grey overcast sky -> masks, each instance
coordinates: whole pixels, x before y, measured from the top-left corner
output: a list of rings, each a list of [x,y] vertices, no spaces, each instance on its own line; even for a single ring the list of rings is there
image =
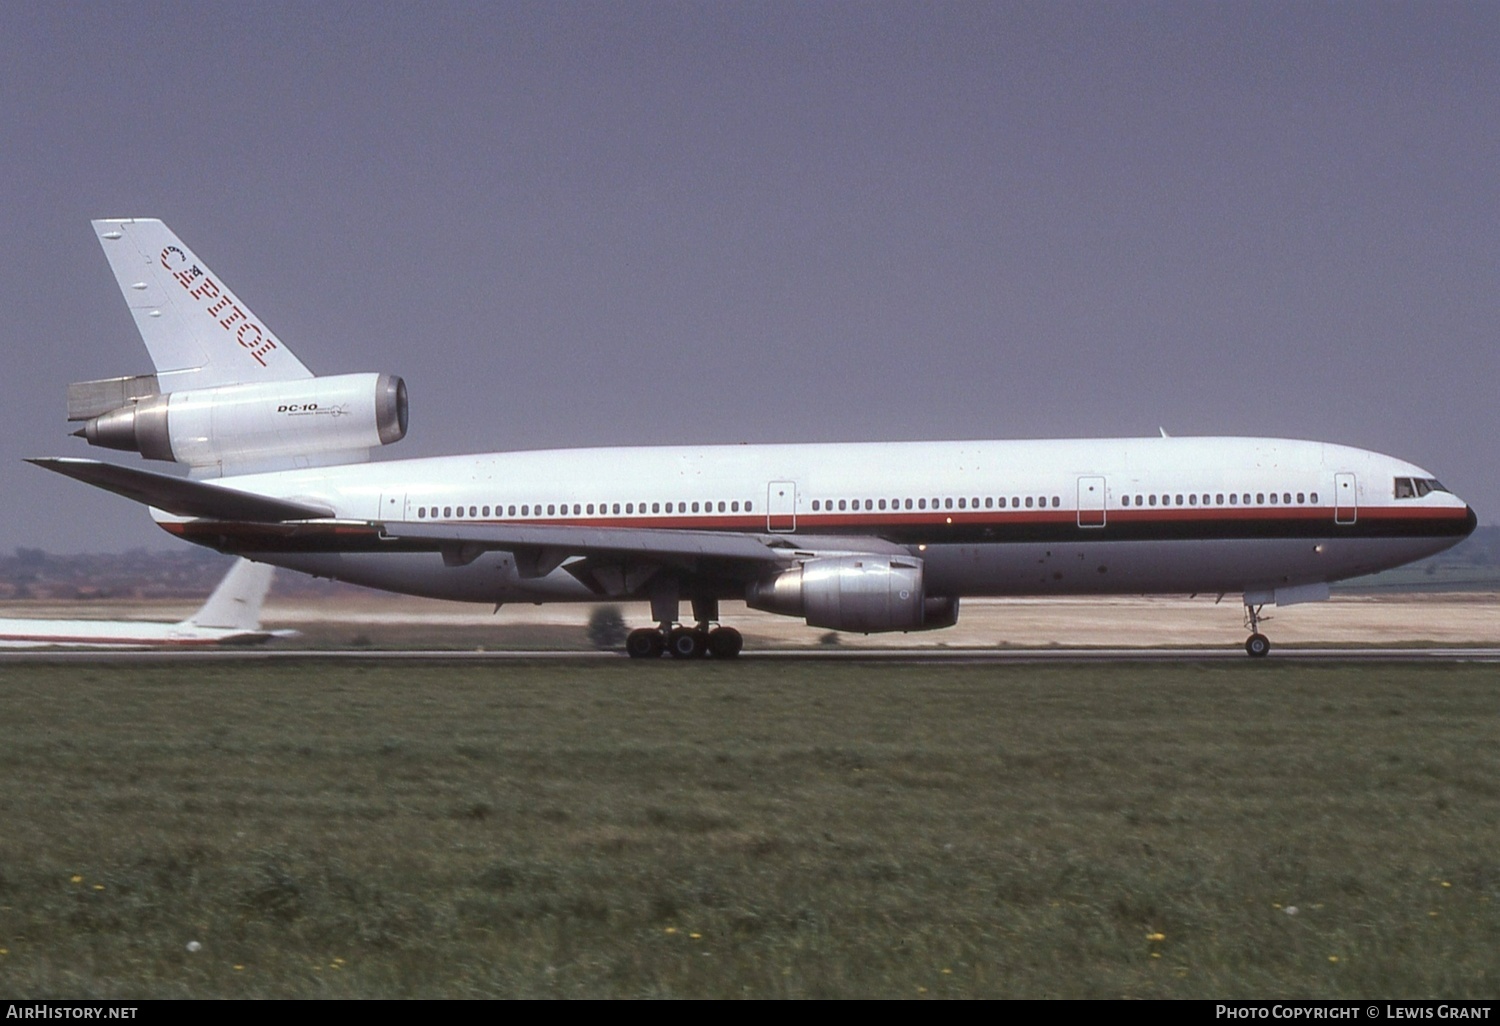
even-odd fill
[[[405,376],[412,396],[412,433],[379,457],[577,445],[806,440],[1226,434],[1310,437],[1385,451],[1422,464],[1496,523],[1500,292],[1500,5],[1492,3],[315,3],[53,3],[0,5],[0,172],[11,215],[0,248],[0,342],[6,359],[0,550],[99,551],[176,546],[133,504],[20,463],[28,455],[89,455],[142,464],[68,437],[62,400],[67,382],[151,369],[87,220],[103,216],[161,216],[317,374],[384,370]]]

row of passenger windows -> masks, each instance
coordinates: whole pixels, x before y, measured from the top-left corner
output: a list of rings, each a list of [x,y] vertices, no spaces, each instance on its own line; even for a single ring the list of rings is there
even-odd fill
[[[648,503],[548,504],[494,505],[492,515],[513,517],[587,515],[635,515],[648,513]],[[680,513],[726,513],[753,512],[752,501],[723,501],[655,502],[649,504],[649,512],[655,514],[675,512]],[[416,509],[418,519],[435,518],[445,519],[490,517],[492,506],[423,506]]]
[[[1205,493],[1201,495],[1201,505],[1287,505],[1293,504],[1294,493],[1274,493],[1254,493],[1252,502],[1252,493],[1234,494],[1216,493],[1212,495]],[[1193,506],[1200,505],[1199,494],[1145,495],[1138,494],[1134,496],[1126,495],[1121,497],[1121,506]],[[1295,496],[1295,504],[1318,504],[1318,494],[1297,492]]]
[[[812,512],[850,511],[1061,508],[1061,497],[1055,496],[1035,496],[932,498],[811,500]],[[519,517],[648,514],[648,504],[642,503],[543,504],[446,506],[421,506],[415,511],[418,518],[463,519],[496,516]],[[1150,494],[1122,495],[1120,504],[1125,507],[1170,506],[1283,505],[1318,503],[1318,493],[1280,493]],[[653,502],[649,504],[649,513],[753,513],[752,501],[701,501]],[[1397,482],[1398,497],[1408,497]]]
[[[978,497],[897,499],[812,500],[811,507],[813,512],[825,511],[894,510],[983,509],[1007,508],[1007,498],[989,496],[982,499]],[[1008,498],[1009,508],[1048,508],[1059,508],[1061,504],[1060,496],[1012,496]]]

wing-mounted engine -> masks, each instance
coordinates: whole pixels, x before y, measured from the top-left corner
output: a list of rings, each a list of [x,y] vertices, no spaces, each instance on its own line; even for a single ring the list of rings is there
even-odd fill
[[[752,609],[803,617],[810,626],[862,633],[927,630],[952,626],[958,620],[958,598],[925,596],[922,560],[912,557],[895,557],[872,554],[816,559],[764,581],[754,583],[747,589],[746,602]]]
[[[80,383],[69,388],[69,420],[85,422],[75,434],[93,445],[141,453],[145,458],[183,463],[198,473],[224,471],[236,472],[364,461],[371,448],[402,440],[409,426],[406,384],[397,376],[370,373],[231,385],[158,394],[153,376]]]

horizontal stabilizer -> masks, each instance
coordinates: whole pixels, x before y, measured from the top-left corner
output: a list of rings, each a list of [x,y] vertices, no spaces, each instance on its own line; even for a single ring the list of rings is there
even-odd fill
[[[329,508],[262,496],[198,480],[180,478],[91,460],[74,458],[30,458],[27,462],[178,516],[272,523],[333,517],[333,511]]]

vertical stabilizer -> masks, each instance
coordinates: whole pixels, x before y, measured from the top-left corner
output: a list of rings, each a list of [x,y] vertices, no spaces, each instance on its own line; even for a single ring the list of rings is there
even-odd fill
[[[271,584],[275,566],[257,563],[242,558],[237,561],[206,602],[195,614],[182,622],[184,626],[254,631],[260,629],[259,619],[262,605]]]
[[[304,379],[314,376],[166,225],[155,219],[110,219],[91,222],[157,371],[161,393],[191,388]]]

